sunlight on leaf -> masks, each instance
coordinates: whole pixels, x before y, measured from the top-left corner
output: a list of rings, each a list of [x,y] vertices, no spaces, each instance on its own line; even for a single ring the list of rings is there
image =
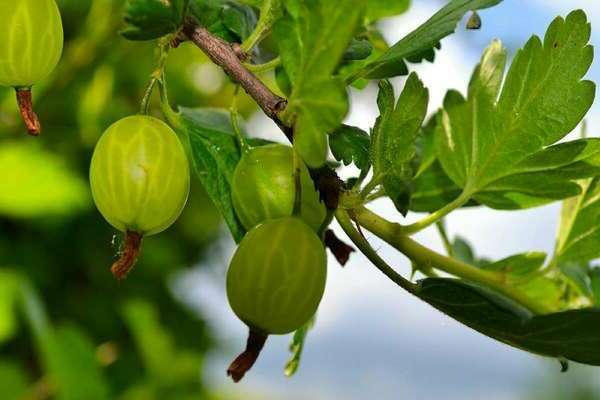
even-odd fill
[[[3,173],[0,179],[0,215],[23,218],[71,215],[88,209],[91,204],[89,190],[87,183],[62,161],[58,155],[49,152],[36,144],[21,142],[3,142],[0,146],[0,169]]]

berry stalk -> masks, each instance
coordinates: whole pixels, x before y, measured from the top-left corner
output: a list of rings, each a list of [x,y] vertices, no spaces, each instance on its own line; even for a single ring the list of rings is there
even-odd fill
[[[39,136],[41,132],[41,125],[38,118],[36,114],[33,110],[31,88],[20,88],[16,90],[16,95],[17,101],[21,115],[26,127],[29,134],[33,136]]]
[[[245,351],[238,356],[230,365],[227,371],[227,375],[231,377],[234,382],[239,382],[244,376],[246,372],[250,370],[258,358],[263,348],[268,336],[250,329]]]
[[[133,268],[139,255],[143,238],[141,234],[130,231],[125,232],[125,239],[120,257],[111,267],[111,271],[117,280],[124,280]]]

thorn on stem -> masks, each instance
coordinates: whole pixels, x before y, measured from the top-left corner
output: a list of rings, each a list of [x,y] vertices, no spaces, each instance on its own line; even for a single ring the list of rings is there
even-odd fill
[[[249,58],[249,54],[244,51],[240,44],[236,43],[235,43],[231,45],[233,51],[237,57],[241,62],[247,62]]]
[[[561,366],[561,373],[566,373],[569,369],[569,363],[567,359],[563,358],[559,358],[558,360]]]
[[[245,351],[238,356],[230,365],[227,371],[227,375],[231,377],[234,382],[238,383],[252,367],[258,358],[266,341],[268,336],[250,329]]]
[[[20,112],[21,115],[26,127],[29,134],[33,136],[39,136],[41,132],[41,125],[38,118],[37,114],[33,111],[32,100],[32,96],[31,89],[27,88],[22,89],[16,89],[16,96]]]
[[[141,250],[141,246],[143,237],[141,234],[135,232],[127,231],[125,234],[125,238],[120,257],[111,267],[111,271],[115,278],[120,281],[126,278],[133,268],[137,260],[139,254]]]
[[[171,48],[177,48],[183,43],[187,40],[187,36],[180,30],[181,31],[177,32],[171,40],[169,44],[170,44]]]
[[[347,244],[338,238],[332,230],[328,229],[325,233],[324,242],[325,244],[330,250],[340,265],[343,266],[348,262],[351,253],[356,251],[353,247]]]

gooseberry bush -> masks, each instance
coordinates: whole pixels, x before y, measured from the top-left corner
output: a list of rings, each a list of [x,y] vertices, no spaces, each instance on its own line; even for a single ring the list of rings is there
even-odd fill
[[[450,90],[440,110],[430,110],[427,85],[411,70],[416,63],[434,62],[442,40],[458,29],[486,28],[477,11],[497,6],[503,0],[451,0],[421,26],[394,44],[388,44],[376,26],[379,19],[404,12],[409,7],[408,0],[129,0],[125,11],[123,37],[135,41],[155,41],[158,62],[141,100],[141,115],[127,117],[108,128],[98,143],[91,162],[90,178],[95,204],[108,222],[125,234],[123,249],[112,270],[119,280],[131,272],[144,235],[157,234],[173,223],[186,203],[189,185],[188,161],[225,221],[238,246],[228,270],[226,290],[232,310],[250,329],[246,349],[230,366],[228,373],[237,382],[253,366],[269,335],[293,333],[292,357],[284,372],[290,376],[299,366],[302,350],[324,292],[327,272],[326,247],[342,265],[357,249],[393,283],[456,320],[492,338],[525,351],[558,359],[565,369],[569,360],[600,366],[600,270],[591,263],[600,256],[600,139],[583,137],[569,141],[562,140],[583,121],[595,98],[595,84],[583,79],[592,63],[591,29],[584,10],[554,19],[543,39],[533,35],[508,64],[508,55],[500,40],[490,44],[475,67],[466,94]],[[443,218],[463,206],[517,211],[563,201],[563,206],[554,253],[528,252],[496,260],[479,259],[465,241],[448,238]],[[237,93],[228,109],[174,107],[169,101],[165,68],[171,50],[189,41],[227,74]],[[39,66],[53,67],[58,52],[59,23],[39,24],[28,20],[12,42],[0,46],[0,83],[24,90],[48,73]],[[247,136],[236,104],[243,91],[280,127],[283,144]],[[369,133],[344,123],[349,111],[349,90],[363,90],[367,85],[378,85],[379,116]],[[404,277],[378,255],[369,242],[367,232],[379,237],[411,261],[416,279]],[[390,222],[368,208],[371,201],[387,197],[397,209],[400,221],[410,213],[427,213],[415,223]],[[50,47],[40,52],[41,62],[12,51],[43,26]],[[448,254],[441,254],[414,241],[413,234],[437,226]],[[156,89],[165,123],[151,116],[150,99]],[[20,18],[39,18],[37,14],[15,12],[4,30],[14,30]],[[338,239],[329,227],[335,219],[355,248]],[[336,170],[352,164],[357,175],[342,181]],[[403,79],[403,90],[396,94],[390,79]],[[42,17],[53,21],[53,0],[44,0],[49,14]],[[18,0],[16,10],[32,8],[31,0]]]

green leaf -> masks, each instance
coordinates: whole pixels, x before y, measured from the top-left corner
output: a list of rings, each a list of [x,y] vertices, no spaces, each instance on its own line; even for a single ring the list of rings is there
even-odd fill
[[[0,388],[2,388],[2,398],[5,400],[20,400],[25,399],[29,384],[29,379],[24,369],[20,367],[17,363],[9,362],[5,360],[0,360]]]
[[[447,204],[459,197],[462,191],[447,175],[442,168],[438,161],[435,162],[422,172],[413,180],[410,207],[410,211],[421,212],[435,212]],[[471,202],[467,205],[477,205],[477,203]]]
[[[578,195],[581,191],[580,185],[571,181],[600,174],[600,139],[591,138],[571,141],[547,147],[524,160],[513,168],[512,175],[501,178],[485,188],[483,192],[477,195],[477,199],[489,206],[500,209],[520,209],[542,205],[558,200]]]
[[[559,262],[558,265],[561,272],[577,290],[579,294],[593,300],[592,286],[590,277],[591,271],[591,267],[588,263],[566,262]]]
[[[122,314],[133,337],[145,367],[153,382],[158,382],[168,387],[179,387],[188,382],[196,381],[200,371],[201,357],[192,351],[179,349],[176,344],[173,336],[166,327],[161,324],[158,313],[152,304],[140,299],[141,300],[130,300],[123,306]]]
[[[124,18],[127,26],[121,33],[124,37],[130,40],[150,40],[158,38],[177,31],[182,24],[188,4],[189,0],[127,0]]]
[[[546,257],[546,253],[540,252],[526,252],[528,253],[517,254],[483,266],[483,269],[507,273],[508,279],[519,280],[531,275],[543,267]]]
[[[578,262],[583,263],[600,257],[600,178],[595,178],[583,182],[583,192],[580,196],[569,199],[564,202],[561,217],[561,222],[556,247],[556,254],[559,261],[563,262]]]
[[[367,3],[367,10],[365,18],[366,22],[369,23],[376,21],[383,18],[401,14],[408,10],[410,4],[410,0],[369,0]]]
[[[180,108],[180,113],[173,117],[176,121],[170,121],[177,131],[181,131],[188,138],[193,165],[197,175],[208,194],[223,217],[233,236],[234,240],[238,242],[243,238],[245,231],[235,214],[231,198],[231,182],[235,168],[240,159],[240,151],[237,144],[229,115],[226,111],[214,109],[198,109]]]
[[[439,46],[440,40],[454,32],[458,24],[467,12],[491,7],[500,3],[503,0],[452,0],[422,25],[395,44],[377,59],[372,61],[351,77],[352,82],[359,78],[381,79],[406,74],[408,70],[405,60],[413,62],[419,61],[424,58],[433,61],[434,48]]]
[[[42,302],[34,288],[26,281],[22,280],[20,289],[23,312],[33,334],[39,355],[49,379],[56,391],[56,400],[78,400],[83,398],[91,400],[102,400],[110,398],[108,387],[97,362],[94,344],[80,329],[74,326],[64,326],[56,330],[51,326]]]
[[[233,33],[239,38],[238,42],[241,42],[247,38],[251,34],[255,27],[257,22],[257,18],[252,8],[246,6],[242,6],[235,3],[229,3],[224,8],[222,16],[223,24]]]
[[[363,13],[365,0],[342,0],[334,2],[323,0],[299,0],[286,3],[287,13],[274,27],[274,35],[279,47],[282,64],[292,85],[292,90],[283,119],[294,124],[295,146],[303,159],[310,167],[315,168],[322,166],[326,160],[327,150],[327,135],[337,128],[341,123],[348,110],[348,102],[346,88],[342,79],[332,77],[352,39]]]
[[[590,36],[590,27],[583,12],[577,11],[570,14],[567,19],[557,18],[548,29],[544,43],[534,36],[523,49],[518,52],[503,85],[502,80],[506,57],[505,51],[497,40],[486,51],[471,80],[467,100],[455,92],[449,92],[446,98],[443,112],[439,115],[436,134],[438,158],[449,177],[469,195],[479,202],[498,208],[524,208],[579,194],[579,187],[570,181],[597,173],[596,149],[597,143],[583,142],[556,148],[547,148],[573,130],[586,114],[594,100],[595,88],[593,83],[581,80],[589,68],[593,57],[592,47],[587,44]],[[591,147],[582,153],[589,154],[581,161],[569,154],[581,144]]]
[[[594,300],[596,305],[600,305],[600,268],[593,268],[589,273],[590,280],[590,284]]]
[[[600,365],[600,309],[582,309],[535,316],[525,309],[506,298],[489,290],[462,281],[439,278],[431,278],[420,281],[417,296],[442,312],[456,320],[487,336],[514,347],[540,355],[562,359],[593,365]]]
[[[421,129],[427,110],[429,95],[428,91],[415,73],[408,77],[403,91],[395,105],[392,85],[386,81],[381,81],[378,102],[380,110],[380,115],[377,120],[371,138],[371,156],[373,167],[374,178],[382,181],[387,194],[393,201],[397,209],[405,215],[408,210],[410,199],[410,187],[414,172],[411,164],[416,154],[416,139]]]
[[[17,142],[4,141],[0,147],[0,171],[11,171],[2,175],[2,184],[0,192],[0,215],[19,218],[31,218],[51,216],[66,216],[76,214],[89,209],[91,202],[88,185],[85,179],[77,175],[73,171],[58,154],[51,153],[35,143],[21,141]]]
[[[435,135],[434,137],[437,121],[436,115],[430,118],[422,128],[421,134],[417,136],[416,142],[418,167],[414,177],[418,177],[435,163],[437,159],[435,144]]]
[[[359,39],[353,38],[349,46],[345,51],[342,58],[345,61],[362,60],[368,58],[372,54],[373,48],[372,44],[367,40],[363,39]]]
[[[318,80],[313,76],[310,83],[306,83],[301,86],[294,86],[286,112],[296,113],[294,128],[294,146],[306,164],[312,168],[320,168],[326,160],[328,145],[327,134],[339,127],[348,110],[348,102],[346,90],[342,80],[338,78],[324,77]]]
[[[262,5],[264,1],[265,0],[238,0],[240,3],[248,5],[256,8],[260,8]]]
[[[345,165],[349,165],[353,163],[362,171],[367,171],[370,167],[370,137],[366,132],[354,126],[343,125],[330,135],[330,140],[329,144],[334,157]]]
[[[410,205],[410,210],[417,212],[434,212],[445,206],[459,197],[462,191],[448,176],[442,168],[437,159],[435,143],[435,134],[437,118],[434,114],[423,128],[421,133],[417,138],[417,157],[415,161],[418,168],[412,183],[412,193]],[[476,201],[471,200],[463,207],[479,205]]]
[[[84,398],[92,400],[109,399],[109,390],[97,359],[95,345],[85,333],[74,325],[60,326],[55,332],[54,338],[55,342],[48,350],[50,368],[53,372],[60,395],[56,399],[75,400]]]
[[[18,329],[17,312],[16,304],[19,298],[20,282],[19,276],[15,273],[8,269],[2,268],[0,271],[0,344],[12,338],[16,334]]]
[[[485,268],[486,265],[492,264],[491,261],[485,258],[479,258],[475,253],[472,248],[471,244],[465,239],[460,236],[456,236],[452,242],[452,257],[457,259],[468,264],[480,267]]]

